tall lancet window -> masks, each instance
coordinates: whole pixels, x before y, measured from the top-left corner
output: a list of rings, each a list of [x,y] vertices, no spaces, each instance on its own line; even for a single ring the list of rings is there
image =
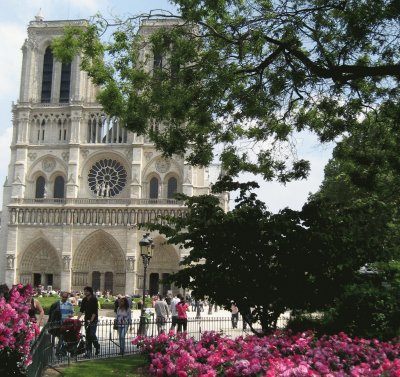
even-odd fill
[[[65,188],[64,182],[64,178],[61,176],[57,176],[55,180],[54,186],[54,190],[53,197],[56,198],[64,198],[64,186]]]
[[[167,197],[172,199],[177,192],[177,180],[175,177],[171,177],[168,181],[168,190]]]
[[[45,52],[43,66],[42,84],[41,101],[43,103],[49,103],[51,99],[52,76],[53,74],[53,55],[50,47],[48,47]]]
[[[159,183],[157,178],[153,177],[150,181],[150,199],[157,199],[158,197],[159,187]]]
[[[60,97],[59,102],[61,103],[65,103],[69,102],[70,96],[70,86],[71,68],[71,64],[69,63],[63,63],[62,65],[61,72],[60,93]]]
[[[36,181],[36,187],[35,194],[35,198],[45,198],[45,180],[43,176],[39,176]]]

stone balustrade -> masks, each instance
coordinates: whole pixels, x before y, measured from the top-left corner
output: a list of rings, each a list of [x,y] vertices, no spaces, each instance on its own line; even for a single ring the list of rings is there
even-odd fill
[[[58,208],[41,207],[9,206],[9,225],[49,226],[79,225],[80,226],[133,226],[137,224],[149,222],[162,222],[161,217],[179,217],[184,216],[187,211],[187,207],[163,208],[111,208],[113,207],[105,208],[68,208],[64,207]]]

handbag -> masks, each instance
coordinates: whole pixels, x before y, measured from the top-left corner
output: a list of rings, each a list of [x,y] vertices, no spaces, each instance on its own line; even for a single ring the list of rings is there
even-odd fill
[[[118,329],[118,320],[116,319],[114,319],[113,325],[113,329],[116,330]]]

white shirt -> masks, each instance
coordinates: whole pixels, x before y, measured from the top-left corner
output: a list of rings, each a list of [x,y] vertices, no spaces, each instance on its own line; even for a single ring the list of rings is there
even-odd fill
[[[179,298],[175,297],[171,300],[171,304],[170,302],[172,316],[178,316],[178,314],[176,308],[176,304],[180,302],[181,300]]]

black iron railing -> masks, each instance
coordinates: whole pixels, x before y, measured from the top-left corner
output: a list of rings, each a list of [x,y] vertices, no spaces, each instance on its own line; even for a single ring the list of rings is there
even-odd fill
[[[119,356],[121,352],[120,332],[115,324],[113,318],[109,320],[102,320],[97,323],[96,335],[100,348],[98,354],[96,354],[96,347],[82,348],[82,344],[77,340],[70,342],[64,341],[58,336],[52,335],[55,329],[60,327],[59,323],[47,323],[40,335],[32,346],[32,364],[28,370],[28,377],[36,377],[41,375],[41,371],[46,367],[50,367],[55,368],[59,365],[63,365],[68,364],[73,361],[98,358],[109,358]],[[205,313],[202,317],[196,318],[188,318],[187,329],[187,336],[199,340],[204,332],[216,331],[226,336],[236,337],[251,334],[248,324],[245,324],[240,316],[238,322],[232,323],[231,317],[208,317]],[[131,355],[139,352],[137,347],[132,344],[132,340],[139,335],[140,318],[135,318],[127,328],[126,334],[123,340],[124,344],[124,355]],[[156,337],[161,329],[158,325],[153,316],[149,316],[146,322],[146,336],[151,337]],[[79,332],[79,337],[88,345],[89,337],[82,321],[82,326]],[[278,323],[278,327],[282,328],[286,326],[287,318],[281,317]],[[167,332],[171,330],[171,321],[168,321],[162,328]],[[254,323],[253,327],[259,330],[261,329],[258,323]],[[63,342],[63,346],[58,349],[57,345],[59,341]],[[173,330],[177,332],[177,327]]]

